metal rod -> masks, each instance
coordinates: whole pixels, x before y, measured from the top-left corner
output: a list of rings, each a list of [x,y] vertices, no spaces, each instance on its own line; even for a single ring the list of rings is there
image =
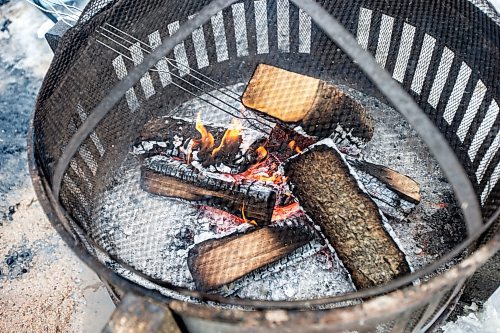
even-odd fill
[[[194,75],[193,76],[190,72],[195,70],[192,68],[175,60],[176,63],[186,69],[190,71],[188,74],[186,74],[194,78],[215,89],[219,89],[224,87],[219,83],[215,83],[221,88],[216,88],[216,87],[209,83],[205,82]],[[132,45],[134,45],[134,43],[121,36],[105,28],[101,27],[99,28],[102,29],[114,35]],[[169,64],[180,71],[182,70],[176,65],[172,63],[173,59],[165,57],[165,58]],[[230,98],[239,102],[240,100],[239,101],[240,96],[238,95],[237,97],[231,96],[221,91],[224,94]],[[148,45],[136,38],[132,37],[135,40],[139,43],[147,46]],[[142,51],[149,54],[151,52],[139,46]],[[217,82],[214,80],[210,79],[210,81]],[[125,34],[128,36],[131,36],[129,35],[123,32]]]
[[[175,61],[180,65],[191,71],[192,71],[199,75],[205,79],[212,82],[214,84],[234,94],[239,101],[240,96],[239,94],[223,86],[223,85],[193,68],[190,67],[182,63],[177,62],[175,59],[169,58],[165,58],[170,64],[170,61]],[[144,45],[152,50],[154,49],[149,45],[140,40],[126,32],[115,27],[108,23],[104,24],[123,34]]]
[[[232,116],[233,117],[244,120],[248,120],[246,119],[248,118],[235,115],[231,112],[227,111],[220,107],[214,104],[208,100],[203,98],[200,96],[192,92],[171,80],[169,80],[171,84],[175,85],[175,86],[184,91],[195,97],[200,99],[205,102],[227,114]],[[117,50],[103,42],[99,40],[96,40],[98,43],[112,50],[126,59],[132,62],[133,62],[133,59],[121,52]],[[182,78],[173,73],[169,72],[168,71],[169,74],[182,80]],[[159,69],[153,70],[155,69],[150,69],[150,71],[162,72],[164,72]],[[218,100],[220,100],[219,99],[209,94],[212,97]],[[187,80],[182,82],[186,82],[190,84]],[[237,110],[239,110],[236,108],[231,106],[233,108]],[[226,104],[230,106],[230,105],[226,103],[224,104]]]
[[[242,114],[242,110],[231,105],[214,95],[210,92],[201,88],[180,76],[172,72],[158,69],[154,70],[150,69],[151,71],[166,72],[197,90],[217,100],[228,107]],[[212,103],[208,103],[211,105],[230,115],[239,119],[247,120],[252,127],[261,132],[268,134],[269,133],[251,123],[250,121],[255,121],[262,125],[270,129],[273,127],[268,124],[255,117],[244,116],[240,117],[233,114]],[[113,38],[99,30],[102,29],[123,40],[132,45],[136,45],[134,43],[121,36],[118,35],[105,28],[101,27],[98,31],[100,35],[106,38],[130,52],[130,48]],[[240,103],[240,100],[223,92],[220,88],[215,87],[199,78],[188,73],[188,76],[192,77],[227,96]],[[173,83],[173,84],[194,96],[206,101],[206,100],[174,83],[172,80],[168,80]],[[132,59],[112,47],[108,47],[112,50],[123,56],[128,60],[133,61]],[[182,69],[170,62],[170,65],[182,72]],[[152,53],[139,46],[140,50],[148,54]],[[108,46],[101,41],[99,41],[101,45]],[[192,70],[192,68],[182,65],[186,68]],[[181,64],[178,61],[177,64]],[[223,85],[217,84],[221,86]]]

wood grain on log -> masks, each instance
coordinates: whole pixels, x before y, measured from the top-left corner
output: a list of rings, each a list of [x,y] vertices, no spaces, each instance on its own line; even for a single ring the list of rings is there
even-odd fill
[[[384,284],[397,277],[409,273],[410,269],[403,253],[383,226],[383,218],[371,197],[362,191],[356,179],[351,173],[347,165],[337,150],[327,145],[318,145],[290,160],[285,167],[286,174],[293,186],[293,191],[306,211],[319,226],[336,251],[350,273],[357,288],[362,289]]]
[[[265,64],[259,64],[256,69],[242,97],[242,103],[247,107],[253,109],[273,118],[286,123],[295,123],[303,127],[306,133],[323,138],[330,136],[336,129],[337,125],[341,126],[343,130],[365,141],[372,139],[374,129],[373,120],[364,107],[339,88],[320,80]]]
[[[141,170],[141,188],[146,191],[158,195],[177,198],[191,201],[196,204],[210,205],[234,214],[241,214],[243,208],[245,216],[248,220],[253,220],[259,225],[267,225],[271,220],[276,199],[276,193],[272,187],[259,182],[235,181],[230,177],[218,177],[210,173],[200,172],[189,165],[171,158],[163,157],[154,157],[145,160]]]
[[[420,200],[420,185],[411,178],[385,166],[374,164],[366,161],[353,158],[348,158],[348,163],[365,176],[360,178],[368,193],[376,200],[379,207],[383,212],[399,220],[403,220]],[[265,146],[268,152],[277,158],[282,162],[304,149],[317,142],[317,138],[304,135],[296,131],[277,124],[270,133],[268,141]],[[295,142],[295,149],[291,149],[289,144],[291,141]]]
[[[236,280],[255,270],[282,258],[311,240],[314,236],[304,228],[288,227],[266,227],[241,235],[232,235],[224,238],[208,240],[197,245],[188,253],[188,266],[198,288],[202,290],[211,290]]]

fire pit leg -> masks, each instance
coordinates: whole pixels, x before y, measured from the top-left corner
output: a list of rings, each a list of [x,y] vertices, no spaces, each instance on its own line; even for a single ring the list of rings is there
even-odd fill
[[[110,319],[102,331],[102,333],[152,333],[156,332],[173,333],[182,333],[174,318],[171,311],[165,306],[135,295],[128,293],[112,314]]]

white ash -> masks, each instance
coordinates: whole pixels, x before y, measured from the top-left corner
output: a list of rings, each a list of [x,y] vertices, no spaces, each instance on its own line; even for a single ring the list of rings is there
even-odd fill
[[[354,128],[349,129],[345,129],[339,124],[337,124],[333,133],[329,136],[340,150],[346,149],[351,153],[349,154],[355,155],[359,154],[366,144],[366,140],[364,140],[353,135],[352,132]]]
[[[190,247],[204,240],[242,231],[249,226],[234,223],[224,215],[174,199],[165,198],[144,192],[139,187],[140,163],[130,154],[116,174],[113,184],[102,196],[94,210],[90,231],[96,240],[111,253],[150,276],[180,286],[194,289],[194,284],[187,266],[186,256]],[[405,218],[389,218],[388,222],[406,255],[409,262],[418,269],[430,263],[459,243],[464,235],[465,229],[453,197],[451,188],[432,156],[410,127],[398,113],[375,98],[369,97],[346,87],[342,87],[352,96],[362,103],[375,120],[375,132],[373,138],[361,152],[355,145],[339,145],[339,150],[350,155],[361,155],[374,163],[384,165],[413,178],[421,184],[421,203]],[[326,250],[323,241],[318,238],[287,257],[248,275],[226,287],[223,293],[241,297],[265,300],[284,300],[311,299],[342,294],[354,290],[350,276],[332,250]],[[230,116],[199,100],[194,99],[169,113],[187,119],[194,119],[200,110],[203,122],[227,126],[231,120]],[[116,264],[109,263],[117,272],[149,288],[156,289],[172,298],[187,299],[166,289],[148,282]],[[240,109],[241,104],[227,98],[222,94],[216,93],[218,97]],[[257,121],[243,121],[243,128],[257,125]],[[240,93],[245,85],[241,84],[229,88]],[[254,115],[260,122],[269,122]]]
[[[263,269],[257,270],[230,284],[221,288],[220,292],[227,296],[237,296],[241,298],[277,300],[307,299],[314,295],[325,297],[338,295],[354,291],[355,289],[346,270],[341,264],[336,254],[316,239],[305,246],[298,249],[288,256]]]

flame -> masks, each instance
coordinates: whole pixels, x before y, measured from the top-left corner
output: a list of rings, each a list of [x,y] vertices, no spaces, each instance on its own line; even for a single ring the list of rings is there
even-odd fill
[[[242,126],[240,122],[235,118],[234,117],[230,127],[226,130],[221,141],[220,145],[212,151],[212,156],[216,156],[219,151],[224,147],[236,142],[237,142],[238,139],[241,131]]]
[[[256,149],[256,153],[258,154],[257,159],[257,161],[261,161],[267,157],[268,153],[264,146],[261,146]]]
[[[291,140],[288,145],[289,148],[293,151],[297,153],[301,153],[302,151],[298,145],[297,144],[295,140]]]
[[[201,138],[199,140],[195,140],[196,144],[201,144],[201,150],[211,150],[214,146],[214,138],[211,133],[207,130],[201,121],[201,115],[200,111],[197,115],[196,124],[195,129],[201,134]]]
[[[245,215],[245,202],[243,202],[241,209],[241,211],[243,219],[244,222],[247,223],[255,225],[256,225],[258,224],[254,221],[256,220],[248,220]]]

